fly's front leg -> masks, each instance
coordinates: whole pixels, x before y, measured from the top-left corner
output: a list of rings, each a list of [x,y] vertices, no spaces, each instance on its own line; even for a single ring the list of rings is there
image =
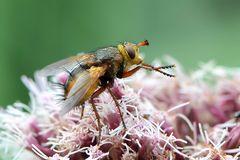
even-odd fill
[[[135,73],[140,69],[142,68],[148,70],[153,71],[153,70],[161,73],[167,76],[171,77],[175,77],[175,75],[169,74],[161,70],[162,69],[168,69],[176,67],[174,66],[176,65],[171,65],[156,67],[152,66],[148,64],[144,64],[144,63],[131,70],[123,73],[122,78],[130,77],[131,76]]]
[[[131,76],[135,73],[140,69],[143,67],[141,66],[137,66],[137,67],[129,71],[123,73],[122,78],[130,77]]]
[[[175,77],[175,75],[170,74],[163,71],[160,69],[167,69],[175,67],[175,65],[171,65],[156,67],[152,66],[148,64],[144,64],[144,62],[140,67],[145,69],[148,70],[152,71],[156,71],[166,76],[171,77]]]
[[[169,65],[157,67],[152,66],[148,64],[143,63],[142,66],[153,70],[158,69],[166,69],[175,68],[176,67],[175,64],[171,65]]]
[[[94,98],[100,95],[106,88],[107,87],[102,87],[100,88],[94,92],[90,99],[90,102],[93,108],[93,110],[95,114],[97,120],[99,133],[98,142],[97,142],[99,145],[101,138],[101,130],[102,132],[101,127],[100,116],[97,110],[96,106],[94,102]]]

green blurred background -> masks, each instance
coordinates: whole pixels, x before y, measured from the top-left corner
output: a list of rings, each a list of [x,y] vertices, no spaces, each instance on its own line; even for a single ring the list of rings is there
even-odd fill
[[[149,62],[156,58],[161,58],[162,55],[169,54],[177,59],[189,70],[196,68],[199,62],[206,62],[210,60],[215,60],[219,65],[235,66],[239,66],[240,50],[240,1],[236,0],[126,0],[117,1],[111,0],[49,0],[0,0],[0,105],[4,106],[18,100],[28,102],[28,96],[27,91],[20,80],[20,76],[24,74],[28,76],[32,76],[36,70],[40,69],[50,63],[77,53],[83,51],[89,51],[102,46],[114,45],[122,41],[130,41],[137,42],[148,39],[151,45],[142,49],[146,54],[146,61]]]

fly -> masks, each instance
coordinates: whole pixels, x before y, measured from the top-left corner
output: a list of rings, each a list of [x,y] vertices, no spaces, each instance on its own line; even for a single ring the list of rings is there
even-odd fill
[[[101,128],[100,117],[93,99],[97,97],[106,90],[109,92],[120,114],[123,126],[126,130],[126,126],[123,119],[122,113],[120,109],[120,105],[114,95],[111,89],[116,78],[123,78],[130,77],[140,69],[144,69],[158,72],[164,75],[171,77],[175,77],[176,76],[168,73],[162,70],[175,67],[175,65],[172,65],[156,67],[144,63],[140,55],[139,48],[143,46],[148,46],[149,44],[147,40],[136,44],[130,42],[126,42],[113,47],[109,47],[98,49],[90,53],[85,53],[67,58],[54,63],[47,66],[40,71],[41,74],[45,76],[52,76],[65,70],[69,73],[69,77],[63,86],[64,86],[64,99],[62,105],[61,116],[68,112],[73,108],[80,105],[84,106],[84,102],[88,100],[91,104],[97,120],[99,133],[98,142],[100,142],[101,134]],[[84,108],[83,106],[81,115],[83,115]]]

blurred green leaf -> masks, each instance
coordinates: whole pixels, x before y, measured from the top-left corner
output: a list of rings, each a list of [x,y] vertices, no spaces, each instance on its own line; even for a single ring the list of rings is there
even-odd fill
[[[151,62],[152,60],[165,54],[169,54],[176,58],[190,70],[194,69],[200,61],[216,60],[218,64],[232,66],[239,66],[240,50],[240,31],[239,33],[240,23],[239,19],[240,13],[240,1],[234,0],[215,0],[211,1],[207,0],[185,0],[181,1],[175,0],[169,1],[163,0],[157,1],[135,0],[129,1],[125,0],[119,1],[106,0],[104,1],[54,0],[50,1],[44,0],[0,0],[0,71],[1,75],[0,82],[0,105],[6,105],[12,103],[17,100],[28,101],[27,91],[20,81],[20,76],[24,74],[32,76],[35,71],[50,63],[68,56],[84,51],[90,51],[102,46],[114,45],[122,41],[131,41],[138,42],[148,38],[150,46],[142,49],[146,54],[146,61]]]

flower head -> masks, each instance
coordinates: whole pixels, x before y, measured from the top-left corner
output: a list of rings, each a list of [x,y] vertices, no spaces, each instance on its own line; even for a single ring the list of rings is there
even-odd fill
[[[61,87],[56,89],[43,77],[35,74],[35,82],[23,75],[22,80],[29,90],[30,100],[30,104],[28,105],[18,102],[0,111],[0,150],[4,146],[11,146],[15,143],[20,147],[19,152],[14,152],[17,158],[21,152],[30,151],[42,159],[47,160],[76,160],[85,159],[89,160],[108,159],[121,159],[125,160],[140,159],[174,159],[178,160],[189,159],[231,159],[235,160],[239,159],[240,153],[240,134],[239,122],[234,116],[235,112],[240,110],[239,105],[240,85],[240,74],[233,74],[232,69],[216,66],[212,63],[208,63],[190,75],[183,72],[178,64],[177,73],[177,78],[173,80],[154,73],[149,74],[143,71],[126,80],[117,79],[114,85],[111,89],[120,105],[123,118],[127,128],[128,129],[124,129],[120,114],[110,94],[106,91],[94,100],[101,118],[102,134],[100,143],[97,143],[99,132],[97,122],[91,104],[86,101],[83,106],[80,106],[63,116],[59,114],[60,108],[57,101],[58,95],[63,93]],[[57,84],[64,84],[68,77],[66,73],[61,73],[53,79]],[[84,107],[84,116],[81,115]]]

